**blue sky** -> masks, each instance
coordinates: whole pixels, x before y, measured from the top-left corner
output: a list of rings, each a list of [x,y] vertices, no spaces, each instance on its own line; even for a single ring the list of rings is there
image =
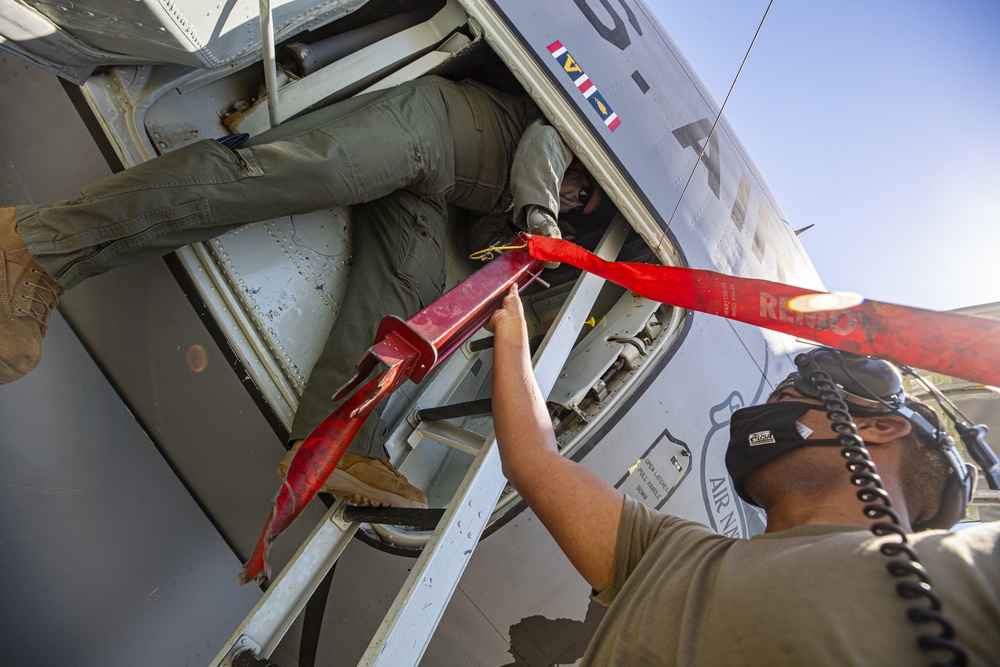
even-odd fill
[[[816,224],[800,237],[829,290],[856,292],[871,299],[940,310],[1000,301],[1000,1],[887,0],[826,2],[815,0],[775,0],[725,112],[795,229]],[[764,0],[646,0],[718,102],[722,103],[768,3]]]

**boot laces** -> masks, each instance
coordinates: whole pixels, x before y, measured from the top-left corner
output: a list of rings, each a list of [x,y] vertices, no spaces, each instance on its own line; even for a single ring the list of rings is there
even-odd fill
[[[375,459],[382,464],[381,468],[382,467],[392,474],[394,476],[399,478],[406,479],[404,475],[397,470],[391,463],[388,458]]]
[[[22,285],[36,288],[29,294],[22,294],[21,299],[29,301],[27,308],[19,307],[15,310],[19,313],[30,316],[44,326],[47,322],[58,303],[61,290],[57,285],[53,283],[41,272],[34,267],[30,267],[28,272],[38,277],[32,282],[26,274],[22,280]]]

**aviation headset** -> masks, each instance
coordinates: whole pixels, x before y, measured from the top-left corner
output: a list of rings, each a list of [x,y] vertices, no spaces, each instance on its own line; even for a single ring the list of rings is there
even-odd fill
[[[774,394],[791,385],[804,396],[822,400],[821,391],[811,379],[811,374],[818,370],[829,375],[851,414],[861,416],[900,415],[932,442],[947,464],[947,473],[936,516],[921,523],[914,522],[914,530],[948,529],[963,518],[973,493],[976,477],[975,468],[964,461],[953,440],[937,422],[936,415],[927,408],[926,416],[913,408],[905,393],[900,369],[887,361],[845,353],[828,348],[817,348],[795,359],[799,370],[777,385]],[[794,426],[794,421],[804,412],[804,408],[796,409],[797,403],[776,403],[736,411],[731,422],[731,438],[725,464],[743,501],[757,505],[742,485],[745,476],[761,465],[799,447],[843,445],[839,438],[807,440]],[[985,427],[974,427],[956,417],[957,408],[934,388],[908,368],[903,370],[918,380],[939,401],[945,401],[953,410],[946,410],[966,442],[969,429],[980,439]],[[753,419],[757,411],[776,413],[776,418]],[[782,413],[790,416],[787,428],[780,427]],[[775,442],[762,446],[761,439],[771,435]],[[775,428],[761,431],[762,422]]]
[[[913,377],[932,396],[953,423],[970,455],[982,468],[991,488],[1000,488],[1000,461],[985,442],[986,426],[972,425],[949,399],[908,367],[897,367],[885,361],[819,347],[794,359],[798,370],[775,388],[775,392],[792,385],[802,394],[821,401],[837,438],[806,441],[797,420],[810,406],[795,402],[781,402],[737,410],[731,421],[731,438],[725,461],[741,498],[755,504],[742,487],[744,476],[761,465],[795,448],[816,445],[839,445],[858,497],[865,505],[863,514],[874,521],[870,531],[878,537],[895,536],[898,540],[881,542],[878,550],[889,559],[887,570],[896,580],[895,589],[901,598],[917,602],[907,609],[907,618],[922,628],[928,623],[936,624],[937,632],[920,632],[916,644],[924,651],[944,651],[951,655],[947,663],[936,664],[965,665],[968,659],[964,650],[956,640],[953,626],[942,610],[941,603],[903,528],[849,411],[866,416],[897,414],[907,419],[913,427],[929,437],[948,464],[937,515],[915,529],[949,528],[963,517],[973,493],[976,476],[975,468],[965,462],[950,438],[931,411],[922,414],[907,403],[900,370]],[[761,424],[773,427],[760,431]]]

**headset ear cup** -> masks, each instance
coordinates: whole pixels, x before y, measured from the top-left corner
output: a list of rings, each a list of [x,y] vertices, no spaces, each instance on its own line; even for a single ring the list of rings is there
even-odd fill
[[[976,469],[966,462],[965,478],[961,472],[953,469],[949,471],[940,501],[938,513],[932,518],[919,524],[915,522],[912,526],[915,532],[934,529],[949,530],[966,516],[967,508],[973,496],[976,482]],[[968,484],[964,482],[970,480]]]

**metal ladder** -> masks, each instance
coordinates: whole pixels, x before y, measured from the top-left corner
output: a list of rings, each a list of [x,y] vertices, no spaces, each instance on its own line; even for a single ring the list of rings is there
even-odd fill
[[[489,517],[506,484],[494,435],[490,434],[482,443],[464,479],[370,643],[359,665],[377,667],[418,665],[487,524]],[[344,504],[338,501],[326,514],[210,664],[214,667],[230,667],[238,654],[249,657],[248,665],[269,665],[255,656],[270,655],[360,526],[344,520]],[[543,394],[548,395],[605,281],[586,272],[579,278],[532,360],[536,378]],[[618,215],[599,244],[595,253],[606,259],[615,259],[628,233],[627,223]]]

